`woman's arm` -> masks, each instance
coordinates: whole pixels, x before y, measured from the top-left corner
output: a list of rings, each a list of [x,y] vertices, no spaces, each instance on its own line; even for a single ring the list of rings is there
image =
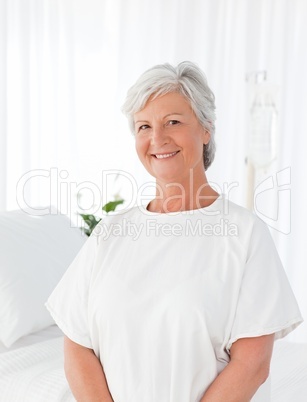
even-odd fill
[[[245,338],[237,340],[231,347],[231,358],[229,363],[216,379],[213,382],[207,390],[200,402],[249,402],[261,384],[265,382],[269,374],[271,357],[273,348],[274,334],[252,338]]]
[[[74,342],[65,336],[64,339],[64,355],[65,359],[64,366],[67,380],[74,396],[78,402],[113,402],[107,383],[101,363],[94,353],[93,350],[82,346]]]

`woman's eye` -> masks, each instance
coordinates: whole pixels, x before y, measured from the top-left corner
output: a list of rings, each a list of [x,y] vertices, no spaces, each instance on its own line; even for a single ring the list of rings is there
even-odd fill
[[[146,124],[142,125],[138,128],[138,131],[142,131],[147,129],[148,128],[150,127]]]
[[[168,123],[168,125],[176,125],[180,123],[178,120],[170,120]]]

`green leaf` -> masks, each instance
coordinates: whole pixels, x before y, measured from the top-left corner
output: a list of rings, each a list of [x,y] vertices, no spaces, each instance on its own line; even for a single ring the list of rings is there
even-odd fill
[[[116,209],[118,205],[123,204],[124,200],[122,199],[118,199],[120,200],[111,201],[106,204],[102,207],[102,211],[103,210],[108,213],[115,210]]]
[[[80,215],[83,219],[86,225],[86,227],[82,227],[81,229],[87,236],[91,236],[90,235],[96,226],[100,221],[101,219],[94,216],[95,215],[89,214],[80,214]]]
[[[85,223],[86,227],[81,227],[81,230],[88,236],[90,236],[92,232],[100,221],[102,219],[91,214],[79,214],[83,219]],[[116,209],[118,205],[123,204],[124,200],[122,199],[118,199],[120,200],[111,201],[104,205],[101,209],[108,213],[115,210]]]

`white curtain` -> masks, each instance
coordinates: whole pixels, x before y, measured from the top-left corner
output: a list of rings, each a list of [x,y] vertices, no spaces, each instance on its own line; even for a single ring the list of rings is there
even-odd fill
[[[257,213],[270,223],[275,241],[304,316],[307,317],[307,268],[305,227],[307,222],[305,177],[307,169],[304,151],[307,147],[307,60],[305,39],[307,35],[307,0],[27,0],[0,0],[0,131],[0,209],[13,209],[27,206],[39,213],[46,213],[51,204],[75,220],[78,207],[87,210],[99,209],[102,203],[119,192],[129,204],[141,197],[140,185],[151,181],[137,160],[132,136],[120,111],[127,89],[144,70],[155,64],[167,62],[176,63],[185,60],[194,61],[203,69],[216,96],[217,110],[217,152],[215,162],[208,172],[209,179],[222,191],[229,193],[230,199],[241,204],[245,204],[247,186],[245,162],[247,147],[249,109],[247,99],[246,73],[267,71],[267,81],[279,87],[278,116],[278,158],[267,170],[258,175]],[[292,336],[292,340],[307,341],[307,327],[305,323]],[[148,184],[142,193],[153,193]],[[77,203],[77,197],[81,193],[84,197]]]

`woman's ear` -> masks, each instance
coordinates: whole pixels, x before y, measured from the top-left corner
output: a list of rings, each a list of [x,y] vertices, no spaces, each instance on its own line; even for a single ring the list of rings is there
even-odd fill
[[[208,129],[204,129],[203,136],[203,144],[206,145],[209,143],[211,136],[211,135]]]

